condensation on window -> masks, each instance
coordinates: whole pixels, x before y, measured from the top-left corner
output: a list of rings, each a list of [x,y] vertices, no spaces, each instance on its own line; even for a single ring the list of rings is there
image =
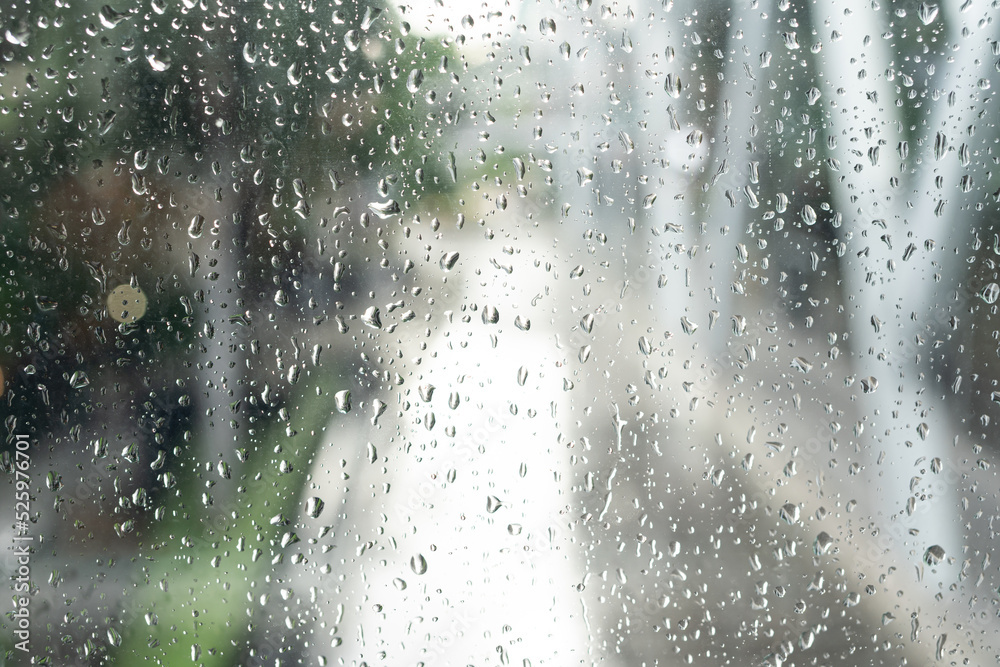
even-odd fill
[[[0,21],[0,408],[4,420],[2,560],[12,599],[0,621],[4,664],[317,665],[992,665],[997,663],[996,450],[1000,228],[994,91],[1000,48],[989,3],[636,0],[632,2],[266,0],[260,3],[62,0],[10,5]]]

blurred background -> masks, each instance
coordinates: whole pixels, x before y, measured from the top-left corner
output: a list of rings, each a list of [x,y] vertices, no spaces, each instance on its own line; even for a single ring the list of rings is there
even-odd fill
[[[994,5],[860,2],[440,2],[64,2],[7,4],[0,20],[0,409],[4,421],[2,542],[15,545],[16,436],[30,436],[31,635],[29,652],[16,647],[14,604],[0,620],[0,664],[101,665],[995,665],[1000,657],[1000,573],[992,559],[1000,482],[996,477],[998,234],[997,130],[993,114],[1000,56]],[[14,590],[18,558],[6,545],[0,563]]]

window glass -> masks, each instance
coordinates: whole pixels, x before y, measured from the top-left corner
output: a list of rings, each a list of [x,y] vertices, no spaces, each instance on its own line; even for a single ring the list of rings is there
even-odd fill
[[[995,545],[998,330],[997,130],[993,116],[1000,47],[991,3],[663,0],[546,2],[117,0],[8,4],[0,23],[0,380],[3,566],[12,599],[0,621],[4,664],[113,665],[994,665],[1000,650]]]

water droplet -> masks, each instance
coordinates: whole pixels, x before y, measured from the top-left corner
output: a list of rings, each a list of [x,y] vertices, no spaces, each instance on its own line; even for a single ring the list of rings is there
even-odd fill
[[[394,215],[400,214],[401,210],[397,201],[391,199],[385,202],[372,202],[367,204],[368,208],[374,212],[376,216],[382,219],[387,219]]]
[[[284,306],[288,304],[289,300],[287,294],[282,288],[276,291],[273,299],[275,304],[279,306]]]
[[[362,39],[360,31],[353,29],[347,32],[344,37],[344,41],[349,51],[355,52],[360,48]]]
[[[459,252],[448,252],[443,255],[439,262],[440,268],[446,271],[449,271],[453,269],[459,258]]]
[[[407,90],[411,93],[416,93],[419,89],[424,79],[423,70],[418,68],[411,71],[407,79],[406,84]]]
[[[243,51],[243,56],[246,62],[253,65],[257,59],[257,46],[253,41],[249,41],[244,44]]]
[[[933,545],[926,550],[923,556],[923,559],[926,564],[932,566],[936,565],[942,561],[945,557],[945,551],[940,545]]]
[[[192,218],[188,228],[188,234],[193,240],[201,237],[203,233],[205,218],[199,214]]]
[[[352,408],[351,401],[351,394],[350,390],[342,390],[335,393],[335,404],[338,411],[344,414],[346,414],[350,412]]]
[[[935,160],[941,160],[948,151],[948,140],[945,134],[941,132],[937,132],[935,136],[934,151]]]
[[[492,514],[498,511],[502,505],[502,503],[498,497],[492,495],[487,498],[487,512]]]
[[[286,72],[287,78],[289,82],[292,86],[296,86],[300,84],[302,80],[302,66],[297,62],[293,62],[288,68]]]
[[[984,287],[981,293],[981,296],[986,303],[991,304],[995,303],[1000,295],[1000,286],[996,283],[990,283]]]
[[[621,46],[623,50],[627,53],[631,53],[633,51],[634,47],[632,40],[628,31],[624,30],[622,35],[621,42]]]
[[[524,161],[518,157],[514,157],[513,160],[514,167],[517,180],[522,180],[525,175],[526,169]]]
[[[307,499],[305,506],[305,511],[306,515],[312,518],[318,518],[322,512],[325,504],[323,500],[314,496]]]
[[[779,510],[779,517],[788,524],[794,524],[798,522],[800,517],[800,510],[799,506],[793,503],[785,503]]]
[[[815,224],[817,220],[817,216],[816,212],[814,208],[807,204],[803,208],[801,212],[801,216],[803,221],[807,226],[811,226]]]
[[[82,389],[90,384],[89,376],[83,371],[75,371],[70,378],[70,386],[74,389]]]
[[[654,349],[652,344],[648,338],[644,335],[639,337],[638,345],[640,351],[644,356],[648,356],[652,353]]]
[[[515,319],[515,326],[522,331],[526,331],[530,330],[531,324],[530,319],[524,317],[519,314]]]
[[[630,154],[635,150],[635,146],[634,142],[628,133],[623,130],[619,132],[619,139],[626,153]]]
[[[152,70],[158,72],[163,72],[170,68],[172,61],[170,55],[158,49],[157,51],[147,54],[146,59]]]
[[[425,558],[421,553],[411,557],[410,564],[411,570],[418,575],[422,575],[426,573],[428,568],[428,564]]]
[[[403,144],[401,139],[395,135],[392,135],[390,138],[389,145],[390,149],[393,153],[393,154],[397,155],[401,152]]]
[[[521,57],[521,61],[523,65],[528,65],[531,63],[531,59],[530,50],[528,46],[520,46],[519,49],[519,54]]]
[[[116,647],[121,646],[123,642],[123,638],[121,634],[114,628],[108,628],[107,633],[108,640],[110,644]]]
[[[553,18],[546,17],[541,19],[539,25],[539,32],[544,36],[554,35],[556,32],[556,24]]]
[[[103,5],[99,12],[100,22],[107,28],[112,29],[130,17],[129,12],[119,12],[109,5]]]
[[[791,363],[791,367],[796,369],[803,373],[808,373],[813,367],[813,363],[807,360],[803,357],[799,356],[794,358]]]
[[[418,393],[424,402],[429,402],[432,400],[436,387],[431,384],[426,384],[418,386]]]
[[[817,555],[821,555],[827,553],[834,541],[832,537],[827,532],[820,532],[814,540],[814,553]]]
[[[130,232],[131,220],[127,219],[123,221],[117,236],[119,244],[123,246],[126,246],[130,244]]]
[[[370,421],[373,426],[378,424],[379,419],[388,407],[386,403],[379,399],[375,399],[372,404],[372,413],[373,415]]]
[[[936,644],[935,655],[937,660],[941,661],[945,659],[945,653],[944,649],[947,638],[947,633],[943,633],[939,635]]]
[[[124,537],[124,536],[133,532],[135,528],[135,520],[129,519],[119,524],[115,523],[114,528],[119,537]]]
[[[820,90],[814,86],[810,88],[807,92],[807,103],[810,105],[815,105],[820,98],[822,94]]]
[[[733,315],[732,319],[733,321],[733,333],[738,336],[741,336],[747,332],[747,318],[742,315]]]
[[[35,298],[36,304],[39,309],[46,312],[55,310],[58,308],[59,304],[57,300],[47,296],[37,295]]]
[[[665,90],[672,98],[680,98],[682,91],[682,82],[679,76],[673,73],[668,73],[664,85]]]
[[[373,306],[368,308],[367,308],[362,317],[362,321],[367,325],[373,328],[380,329],[382,325],[380,318],[380,312],[378,307]]]
[[[938,5],[932,4],[922,1],[918,7],[918,16],[924,25],[928,25],[934,21],[938,15],[939,9]]]
[[[860,380],[862,386],[863,392],[867,394],[872,393],[876,391],[878,387],[878,380],[872,376],[868,376]]]
[[[367,31],[373,24],[383,11],[382,9],[370,7],[366,7],[360,26],[362,31]]]

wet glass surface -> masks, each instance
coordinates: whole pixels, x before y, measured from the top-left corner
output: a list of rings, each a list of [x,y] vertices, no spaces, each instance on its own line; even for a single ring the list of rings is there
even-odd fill
[[[4,421],[0,531],[11,602],[0,622],[0,664],[161,665],[995,665],[1000,650],[995,545],[998,334],[998,134],[994,113],[1000,42],[990,3],[862,2],[414,2],[68,2],[7,4],[0,27],[0,413]]]

